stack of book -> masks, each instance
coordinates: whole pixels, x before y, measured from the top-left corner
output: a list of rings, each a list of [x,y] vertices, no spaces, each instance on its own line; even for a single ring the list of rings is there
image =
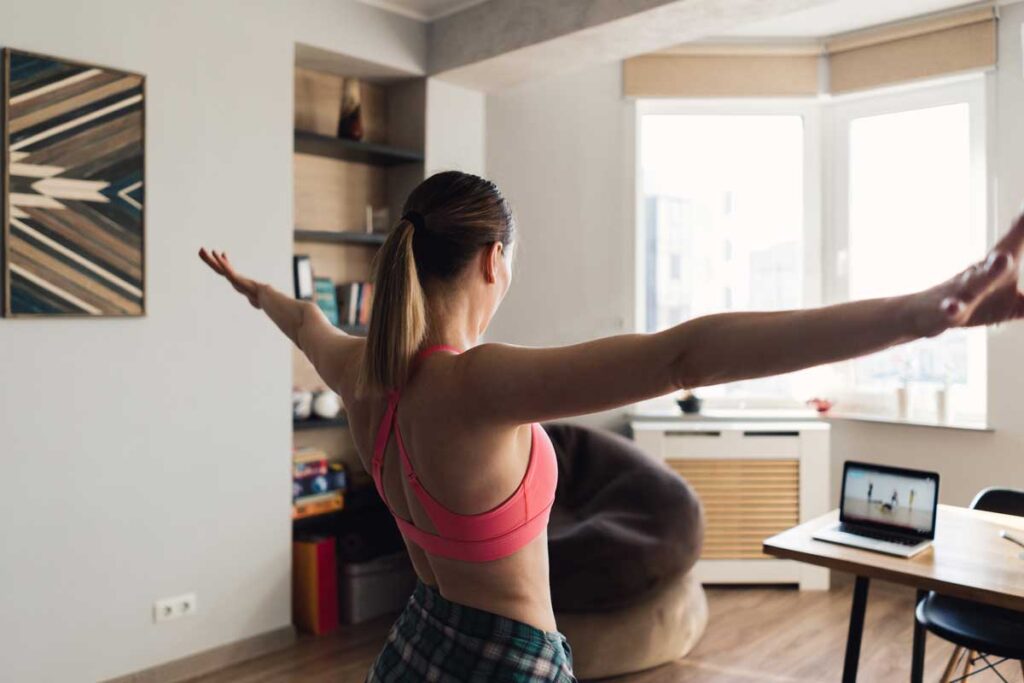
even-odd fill
[[[369,324],[370,314],[372,308],[373,294],[373,284],[369,282],[351,282],[342,284],[337,287],[337,296],[339,312],[340,324],[346,326],[365,326]]]
[[[342,464],[328,462],[327,455],[322,450],[314,448],[300,448],[293,451],[293,520],[340,510],[343,506],[343,493],[347,486],[347,474]]]

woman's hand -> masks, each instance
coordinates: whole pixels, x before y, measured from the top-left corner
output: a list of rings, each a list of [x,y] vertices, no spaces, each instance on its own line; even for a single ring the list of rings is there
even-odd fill
[[[1024,257],[1024,215],[1022,215],[982,262],[973,265],[944,283],[921,293],[918,302],[921,306],[915,318],[919,332],[924,336],[934,336],[951,327],[961,327],[991,325],[1024,317],[1024,295],[1019,291],[1017,266]]]
[[[225,252],[208,251],[204,248],[200,248],[199,257],[215,272],[223,277],[240,293],[247,298],[250,304],[255,308],[260,309],[259,296],[259,283],[249,278],[239,275],[232,266]]]

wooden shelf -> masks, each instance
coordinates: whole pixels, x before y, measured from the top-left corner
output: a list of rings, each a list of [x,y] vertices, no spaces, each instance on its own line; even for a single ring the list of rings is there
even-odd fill
[[[299,242],[310,242],[330,244],[339,244],[374,247],[380,246],[386,240],[388,235],[384,233],[371,233],[351,231],[336,231],[302,230],[296,229],[294,233],[294,241]]]
[[[424,162],[424,154],[411,150],[398,148],[383,144],[342,139],[300,130],[294,130],[294,152],[377,166],[385,167]]]
[[[335,418],[327,419],[313,417],[303,420],[297,420],[293,419],[293,431],[299,431],[334,428],[345,428],[348,426],[347,415],[341,414]]]

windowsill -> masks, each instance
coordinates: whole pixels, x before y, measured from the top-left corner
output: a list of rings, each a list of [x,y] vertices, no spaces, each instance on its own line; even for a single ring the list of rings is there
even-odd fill
[[[830,412],[823,417],[830,421],[835,420],[850,421],[905,426],[991,433],[996,430],[982,422],[964,421],[956,421],[944,423],[924,419],[908,418],[901,418],[888,416],[850,413],[846,414],[839,412]]]

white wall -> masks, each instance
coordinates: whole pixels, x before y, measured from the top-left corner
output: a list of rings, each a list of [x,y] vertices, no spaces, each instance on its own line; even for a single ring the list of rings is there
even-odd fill
[[[0,681],[99,681],[290,624],[289,419],[290,357],[285,339],[202,266],[194,253],[203,244],[228,250],[241,268],[286,288],[289,281],[292,220],[292,113],[293,43],[300,41],[419,72],[426,52],[422,25],[345,0],[224,0],[215,4],[198,0],[60,2],[55,0],[0,5],[0,44],[142,72],[147,75],[147,316],[141,319],[0,321]],[[151,615],[153,599],[196,590],[200,613],[191,618],[154,626]]]
[[[621,98],[620,65],[616,63],[490,95],[487,102],[487,171],[513,200],[521,225],[522,248],[517,265],[517,278],[493,325],[491,339],[533,345],[561,344],[631,330],[635,312],[635,272],[633,178],[635,138],[632,107]],[[843,460],[857,458],[938,470],[942,476],[941,501],[966,505],[977,490],[993,483],[1024,487],[1024,410],[1018,400],[1024,388],[1024,323],[993,331],[990,337],[989,414],[994,434],[840,421],[834,422],[832,448],[833,488],[837,488]],[[998,225],[1007,226],[1024,198],[1024,140],[1017,129],[1024,110],[1020,25],[1024,20],[1024,3],[1001,7],[1000,38],[1000,67],[993,79],[994,165],[998,186]],[[623,425],[625,410],[588,420],[611,428]]]
[[[512,286],[487,335],[490,340],[537,346],[568,344],[633,329],[633,169],[631,137],[634,126],[632,106],[621,98],[620,63],[609,63],[569,75],[511,89],[487,97],[487,172],[511,201],[520,226]],[[614,414],[591,419],[598,424],[615,423]]]
[[[438,78],[428,78],[426,92],[426,119],[425,142],[426,171],[427,175],[446,170],[455,170],[482,175],[485,168],[485,110],[486,98],[483,93],[452,84]]]

